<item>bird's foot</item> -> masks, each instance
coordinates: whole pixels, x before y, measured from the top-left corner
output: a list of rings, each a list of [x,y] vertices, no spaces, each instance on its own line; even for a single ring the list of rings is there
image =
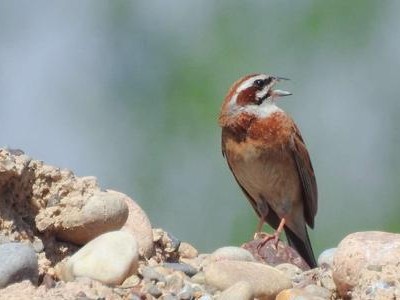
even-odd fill
[[[257,246],[257,250],[259,250],[269,242],[267,241],[273,240],[276,250],[278,249],[279,237],[280,233],[276,231],[274,234],[270,234],[263,232],[256,232],[254,235],[254,239],[262,239],[258,245]]]

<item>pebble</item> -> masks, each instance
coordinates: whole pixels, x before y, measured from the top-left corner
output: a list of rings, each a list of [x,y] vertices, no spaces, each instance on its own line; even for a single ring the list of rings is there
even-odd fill
[[[163,265],[165,268],[169,268],[174,270],[183,272],[184,273],[188,276],[191,277],[195,275],[198,271],[197,269],[187,264],[183,263],[165,263]]]
[[[195,248],[191,245],[190,244],[185,242],[181,242],[179,246],[178,251],[180,258],[186,258],[190,259],[194,258],[198,256],[198,252],[196,248]]]
[[[160,281],[164,282],[166,281],[165,276],[156,271],[154,267],[150,267],[146,266],[142,268],[139,271],[145,280],[150,281],[156,281],[156,282]]]
[[[112,285],[117,285],[122,283],[127,277],[136,272],[138,263],[138,250],[137,243],[133,236],[129,233],[121,231],[113,231],[101,235],[91,241],[74,254],[70,258],[66,263],[60,265],[57,272],[60,278],[65,281],[71,281],[78,277],[86,277],[97,280],[105,284]]]
[[[126,221],[128,216],[128,208],[125,202],[124,197],[115,193],[98,191],[83,203],[83,207],[79,208],[68,207],[64,209],[60,209],[56,231],[55,233],[58,239],[79,245],[83,245],[101,234],[114,230],[120,229]]]
[[[222,292],[219,297],[218,300],[250,300],[254,299],[251,286],[248,282],[244,281],[239,281],[233,285]]]
[[[192,299],[193,290],[191,286],[187,284],[185,284],[185,285],[181,291],[179,292],[178,297],[181,300],[188,300]]]
[[[157,298],[158,298],[162,295],[162,291],[153,283],[149,282],[151,283],[146,284],[145,289],[149,294]]]
[[[36,253],[40,253],[41,252],[44,250],[44,245],[41,239],[37,238],[35,238],[33,242],[31,244]]]
[[[351,234],[344,238],[340,243],[336,251],[333,261],[333,279],[338,289],[339,294],[344,297],[355,287],[359,284],[362,272],[372,266],[386,266],[391,265],[396,266],[400,260],[400,234],[373,231],[367,232],[359,232]]]
[[[139,254],[144,257],[149,258],[152,256],[154,248],[153,237],[153,232],[151,224],[149,219],[146,213],[142,209],[134,200],[122,193],[115,191],[111,190],[107,190],[107,192],[117,195],[123,199],[128,208],[128,216],[125,223],[121,229],[122,231],[126,231],[134,235],[138,243],[139,250]]]
[[[177,274],[171,274],[166,277],[166,289],[170,292],[176,294],[181,290],[184,285],[184,282],[182,277]]]
[[[319,256],[317,262],[318,260],[318,265],[321,267],[325,267],[332,268],[333,264],[333,259],[337,248],[331,248],[323,251]]]
[[[322,298],[318,296],[315,296],[309,293],[308,293],[303,289],[295,288],[291,288],[293,289],[286,289],[282,291],[277,295],[276,300],[325,300],[330,298]]]
[[[30,245],[19,243],[6,243],[0,245],[0,289],[12,283],[19,282],[25,280],[29,280],[36,285],[38,281],[38,260],[34,250]]]
[[[272,267],[259,263],[243,261],[234,261],[224,260],[211,263],[205,267],[204,271],[206,283],[220,290],[224,290],[230,287],[240,281],[245,281],[249,283],[251,287],[252,293],[255,297],[262,297],[266,299],[273,299],[281,290],[292,287],[291,281],[280,271]]]
[[[254,262],[255,260],[253,256],[249,251],[239,247],[229,246],[225,246],[227,247],[222,247],[216,250],[210,255],[209,260],[214,261],[226,260],[239,261],[252,261]]]
[[[314,284],[310,284],[312,285],[309,285],[304,288],[304,291],[314,296],[319,297],[323,299],[330,299],[332,293],[327,289],[323,287]]]

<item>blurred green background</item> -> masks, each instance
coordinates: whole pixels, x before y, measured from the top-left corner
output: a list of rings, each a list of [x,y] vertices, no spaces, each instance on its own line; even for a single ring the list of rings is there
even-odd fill
[[[264,1],[207,1],[154,1],[4,1],[0,4],[0,143],[5,146],[23,149],[27,154],[50,164],[73,170],[79,176],[96,175],[102,187],[115,189],[130,195],[146,210],[154,227],[163,227],[179,238],[190,242],[202,251],[210,251],[222,245],[239,245],[252,237],[257,221],[251,208],[230,174],[220,151],[220,130],[217,124],[217,115],[225,93],[232,82],[248,72],[267,72],[292,79],[281,86],[295,94],[279,103],[296,121],[306,141],[316,173],[319,190],[319,210],[311,236],[316,252],[336,245],[347,233],[363,230],[399,231],[400,159],[400,84],[400,2],[359,0],[297,1],[284,0]]]

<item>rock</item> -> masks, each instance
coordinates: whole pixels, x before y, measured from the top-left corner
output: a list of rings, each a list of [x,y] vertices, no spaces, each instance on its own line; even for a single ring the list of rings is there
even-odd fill
[[[86,277],[97,280],[105,284],[112,285],[117,285],[122,283],[127,277],[136,272],[138,261],[138,251],[137,242],[131,234],[121,231],[113,231],[101,235],[88,243],[77,252],[65,263],[60,265],[57,272],[60,278],[65,281],[70,281],[78,277]]]
[[[191,259],[196,257],[198,256],[198,252],[196,248],[195,248],[191,245],[190,244],[185,242],[181,242],[179,246],[178,251],[180,258],[187,258]]]
[[[43,251],[44,250],[44,246],[42,240],[38,238],[35,238],[33,242],[31,244],[36,253],[39,253]]]
[[[184,285],[184,283],[183,278],[176,273],[169,275],[166,278],[166,288],[169,292],[177,295]]]
[[[225,246],[227,247],[222,247],[216,250],[212,253],[211,254],[208,259],[211,261],[229,260],[238,261],[252,261],[254,262],[255,260],[252,254],[248,251],[242,248],[238,247],[230,246]]]
[[[82,207],[71,207],[68,209],[61,209],[60,213],[57,217],[59,224],[55,229],[55,233],[58,239],[74,243],[79,245],[83,245],[101,234],[114,230],[120,229],[125,222],[128,216],[128,208],[125,202],[124,197],[115,193],[105,192],[98,191],[94,193],[83,205]]]
[[[249,283],[251,287],[252,293],[255,297],[263,299],[273,299],[281,290],[292,287],[292,285],[289,279],[280,271],[272,267],[260,263],[241,261],[234,261],[224,260],[210,263],[204,270],[206,283],[220,290],[224,290],[241,281],[245,281]]]
[[[290,247],[288,244],[283,242],[279,240],[277,245],[274,239],[270,239],[265,242],[265,239],[263,237],[250,241],[242,245],[242,247],[250,252],[254,257],[258,261],[265,263],[269,265],[274,266],[285,263],[289,263],[297,266],[303,270],[309,270],[310,268],[303,258],[301,257],[295,249]]]
[[[333,259],[337,248],[332,248],[324,250],[319,256],[318,259],[318,265],[322,267],[327,267],[332,268],[333,264]]]
[[[6,243],[0,245],[0,289],[12,283],[20,282],[24,280],[30,280],[33,284],[37,284],[38,280],[38,262],[37,257],[34,250],[31,246],[25,244],[19,243]]]
[[[287,289],[282,291],[277,295],[276,300],[298,300],[296,299],[303,300],[325,300],[330,298],[322,298],[318,296],[315,296],[307,292],[303,289],[295,288],[291,288],[293,289]]]
[[[372,266],[362,270],[360,273],[360,277],[357,285],[352,291],[350,295],[353,299],[400,299],[400,265],[385,265],[383,266]]]
[[[146,292],[155,297],[155,298],[159,298],[162,294],[162,292],[154,283],[150,282],[146,284],[144,288]]]
[[[250,284],[246,281],[239,281],[233,285],[222,292],[218,298],[218,300],[251,300],[254,298],[252,292],[252,288]]]
[[[283,272],[287,277],[291,279],[301,274],[302,272],[302,270],[298,267],[294,265],[287,263],[283,263],[285,264],[282,264],[275,266],[275,268]]]
[[[313,284],[306,286],[304,289],[305,292],[315,297],[318,297],[324,299],[330,299],[332,293],[327,289],[317,285]]]
[[[125,223],[121,229],[122,230],[133,234],[138,243],[139,247],[139,254],[147,258],[151,257],[153,253],[153,232],[151,224],[149,219],[145,212],[141,208],[134,200],[124,194],[111,190],[107,190],[107,192],[112,193],[123,199],[128,208],[128,216]]]
[[[390,265],[397,266],[400,260],[400,234],[396,234],[384,232],[370,231],[372,232],[358,232],[349,235],[341,241],[336,251],[333,262],[333,279],[338,289],[339,294],[344,297],[355,287],[359,284],[360,276],[363,270],[367,270],[371,268]]]
[[[197,269],[187,264],[183,263],[165,263],[162,265],[166,268],[174,269],[174,270],[183,272],[184,273],[188,276],[191,277],[195,275],[198,271]]]
[[[145,281],[161,281],[165,282],[165,278],[164,275],[161,274],[155,270],[155,267],[150,267],[146,266],[140,269],[140,273]]]
[[[183,300],[189,300],[193,298],[193,290],[190,285],[186,284],[185,284],[181,291],[180,291],[178,295],[178,299]]]

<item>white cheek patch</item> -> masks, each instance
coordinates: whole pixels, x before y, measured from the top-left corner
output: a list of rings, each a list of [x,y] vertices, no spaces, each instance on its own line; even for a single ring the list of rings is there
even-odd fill
[[[252,86],[255,80],[262,79],[260,80],[267,79],[267,77],[265,74],[261,74],[256,76],[251,77],[240,84],[240,86],[238,87],[236,92],[232,97],[229,103],[229,111],[232,113],[239,110],[239,109],[236,104],[238,94],[244,90]],[[257,93],[261,93],[264,92],[264,89],[260,91]]]

